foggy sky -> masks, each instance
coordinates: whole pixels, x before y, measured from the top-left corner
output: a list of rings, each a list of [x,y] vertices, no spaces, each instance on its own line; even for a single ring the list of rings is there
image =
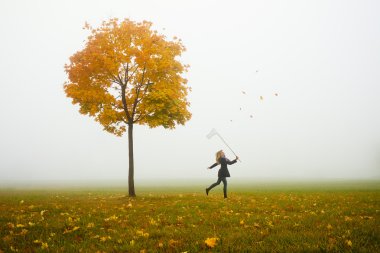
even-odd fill
[[[95,27],[110,17],[129,18],[136,21],[148,20],[153,22],[154,28],[168,37],[179,36],[187,49],[181,61],[191,66],[186,76],[192,91],[189,96],[193,118],[185,125],[172,130],[135,126],[135,178],[140,179],[209,178],[212,182],[217,176],[217,170],[206,170],[214,161],[214,153],[222,148],[231,160],[235,157],[218,138],[207,139],[206,134],[215,127],[243,161],[229,167],[232,178],[278,178],[291,179],[314,178],[380,178],[380,1],[241,1],[177,1],[173,0],[155,1],[38,1],[13,1],[1,0],[0,5],[0,181],[35,180],[83,180],[128,179],[128,149],[127,136],[120,138],[103,131],[101,126],[90,117],[79,114],[78,110],[64,94],[63,85],[67,78],[63,68],[70,56],[83,47],[88,34],[82,27],[86,21]]]

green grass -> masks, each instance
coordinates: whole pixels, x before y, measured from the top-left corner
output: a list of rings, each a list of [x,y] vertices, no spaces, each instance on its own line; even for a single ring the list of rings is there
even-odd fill
[[[159,187],[137,187],[138,198],[127,198],[125,188],[94,189],[86,188],[45,190],[41,189],[0,189],[0,252],[145,252],[204,252],[380,252],[380,182],[341,182],[296,184],[280,183],[273,184],[265,183],[251,185],[234,185],[232,179],[229,188],[229,198],[224,200],[221,186],[214,188],[209,197],[204,194],[203,186],[178,188],[173,186]],[[213,248],[207,246],[205,242],[206,238],[219,238]]]

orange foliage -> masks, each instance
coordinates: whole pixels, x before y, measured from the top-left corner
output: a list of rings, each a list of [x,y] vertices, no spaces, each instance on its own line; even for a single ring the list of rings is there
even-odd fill
[[[121,136],[126,130],[126,125],[139,124],[145,124],[151,127],[163,126],[165,128],[174,128],[176,124],[183,124],[191,118],[191,114],[188,110],[189,104],[186,97],[190,89],[187,85],[187,80],[182,76],[189,66],[181,63],[178,58],[185,49],[180,39],[175,38],[171,41],[167,40],[165,36],[151,29],[152,23],[145,21],[137,23],[127,19],[120,21],[116,19],[105,20],[99,28],[93,28],[86,23],[84,29],[90,30],[91,33],[83,50],[77,52],[70,57],[70,63],[65,65],[65,70],[68,75],[68,80],[64,85],[64,89],[67,96],[72,99],[73,104],[78,104],[80,113],[90,115],[103,126],[105,130],[116,135]]]

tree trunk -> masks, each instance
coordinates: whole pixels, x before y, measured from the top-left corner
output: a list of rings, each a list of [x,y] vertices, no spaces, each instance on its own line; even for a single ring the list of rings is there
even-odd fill
[[[133,123],[129,123],[131,124],[128,124],[128,134],[129,160],[129,171],[128,182],[129,196],[132,197],[136,197],[134,185],[134,163],[133,144]]]

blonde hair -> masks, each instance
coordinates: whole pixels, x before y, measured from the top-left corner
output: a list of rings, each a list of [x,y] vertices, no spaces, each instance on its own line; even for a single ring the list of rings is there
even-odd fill
[[[219,150],[216,154],[216,161],[219,165],[220,161],[219,161],[221,157],[221,155],[223,152],[223,150]]]

